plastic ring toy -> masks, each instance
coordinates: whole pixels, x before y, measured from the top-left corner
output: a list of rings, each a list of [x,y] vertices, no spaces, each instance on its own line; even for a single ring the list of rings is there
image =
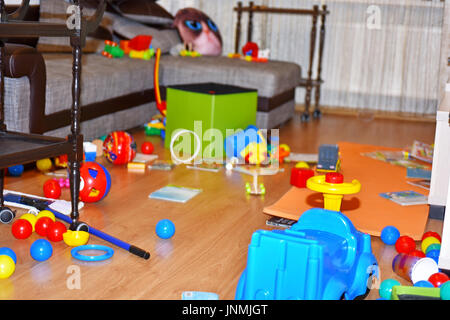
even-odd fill
[[[79,260],[92,262],[103,261],[109,259],[113,256],[114,252],[115,251],[111,248],[106,246],[100,245],[96,245],[90,244],[92,245],[84,245],[76,247],[71,250],[72,257]],[[79,251],[84,251],[86,250],[90,250],[105,251],[106,253],[102,255],[89,256],[80,254]]]

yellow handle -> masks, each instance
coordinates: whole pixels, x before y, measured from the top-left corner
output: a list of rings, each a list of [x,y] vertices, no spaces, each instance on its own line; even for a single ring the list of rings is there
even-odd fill
[[[307,187],[312,190],[323,193],[341,195],[358,193],[361,189],[361,185],[359,181],[355,179],[350,183],[329,183],[325,181],[325,175],[321,175],[317,176],[313,176],[307,180]]]
[[[325,181],[326,175],[320,175],[318,176],[313,176],[307,180],[307,187],[314,191],[320,192],[324,194],[324,209],[335,211],[340,211],[341,204],[343,195],[348,194],[353,194],[358,193],[361,189],[361,185],[359,181],[355,179],[350,183],[329,183]]]

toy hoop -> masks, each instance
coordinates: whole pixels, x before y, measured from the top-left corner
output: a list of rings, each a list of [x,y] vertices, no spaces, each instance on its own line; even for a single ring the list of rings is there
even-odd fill
[[[182,129],[175,134],[171,140],[170,146],[170,150],[172,158],[176,160],[173,162],[185,163],[183,164],[189,163],[196,158],[200,151],[201,142],[199,136],[193,131]],[[197,143],[197,147],[193,155],[189,158],[185,160],[181,160],[174,154],[173,147],[174,143],[177,139],[180,136],[185,133],[191,133],[193,134],[195,138]]]
[[[83,261],[95,262],[99,261],[103,261],[109,259],[113,256],[114,252],[115,251],[111,248],[106,246],[100,245],[82,245],[72,249],[71,252],[73,258]],[[105,251],[106,253],[102,255],[94,256],[89,256],[80,254],[79,251],[84,251],[86,250],[90,250]]]

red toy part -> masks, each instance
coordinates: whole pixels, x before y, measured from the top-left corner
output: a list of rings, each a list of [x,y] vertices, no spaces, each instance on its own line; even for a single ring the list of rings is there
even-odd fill
[[[63,234],[68,231],[67,230],[66,226],[61,222],[60,221],[56,221],[48,227],[47,232],[47,237],[50,241],[57,242],[62,241],[63,239]]]
[[[81,201],[86,202],[96,202],[102,199],[106,196],[109,191],[111,183],[110,175],[103,166],[95,162],[85,162],[80,169],[80,189],[79,196]]]
[[[436,232],[430,231],[426,232],[425,232],[421,239],[423,241],[425,238],[430,237],[434,237],[440,241],[438,242],[442,242],[441,236]]]
[[[40,235],[40,236],[47,237],[48,228],[55,222],[50,218],[45,216],[38,219],[35,224],[35,229],[36,233]]]
[[[429,278],[428,281],[432,283],[434,287],[439,287],[444,283],[450,280],[450,278],[444,273],[440,272],[432,274]]]
[[[56,180],[53,179],[49,179],[44,183],[43,188],[44,196],[48,198],[57,199],[61,196],[61,188],[59,184]]]
[[[295,168],[295,167],[291,169],[291,171],[290,184],[299,188],[305,188],[307,180],[311,177],[314,176],[314,170],[302,168]]]
[[[244,56],[250,56],[257,59],[258,55],[259,48],[257,44],[253,42],[248,42],[243,46],[242,51]]]
[[[118,165],[125,164],[133,160],[136,155],[136,144],[133,138],[129,133],[122,131],[114,131],[108,135],[103,144],[103,150],[106,157],[111,163]]]
[[[407,236],[400,236],[396,242],[395,245],[395,247],[398,253],[403,253],[408,254],[414,250],[416,249],[416,244],[414,240],[411,237]]]
[[[338,184],[342,184],[344,181],[344,177],[341,173],[335,172],[330,172],[325,175],[325,182],[329,183]]]
[[[11,229],[13,236],[17,239],[25,239],[29,237],[32,234],[33,230],[32,224],[27,220],[23,219],[17,219],[13,224]]]
[[[152,36],[144,35],[139,35],[133,38],[134,39],[129,40],[128,44],[128,48],[130,48],[132,50],[141,51],[149,49],[152,40]]]
[[[408,255],[415,256],[415,257],[424,258],[426,257],[425,253],[424,253],[420,250],[416,250],[416,249],[408,253]]]
[[[160,60],[161,52],[160,48],[157,48],[155,57],[154,72],[154,88],[156,104],[157,108],[160,112],[162,116],[166,117],[166,112],[167,106],[166,101],[162,101],[161,98],[159,84],[159,64]]]
[[[146,142],[145,142],[141,145],[141,149],[142,153],[147,154],[152,154],[154,150],[154,147],[152,143],[148,141]]]

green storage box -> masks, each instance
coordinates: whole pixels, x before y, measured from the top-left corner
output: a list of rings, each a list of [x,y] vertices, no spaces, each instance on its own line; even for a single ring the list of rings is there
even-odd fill
[[[245,129],[249,125],[256,125],[257,99],[257,90],[235,86],[212,83],[197,83],[199,84],[177,85],[167,87],[166,96],[167,105],[165,141],[165,147],[170,148],[172,140],[181,129],[195,132],[201,141],[201,148],[197,148],[197,139],[192,134],[186,133],[177,136],[173,144],[175,150],[178,144],[179,152],[181,143],[184,139],[191,140],[191,150],[187,152],[185,146],[182,147],[183,151],[182,161],[186,159],[184,153],[193,155],[198,149],[195,159],[204,158],[223,158],[226,153],[220,154],[225,139],[228,135],[227,130]],[[218,140],[216,136],[211,137],[212,131],[207,129],[216,129],[221,132],[222,139]],[[188,139],[186,135],[191,135]]]

